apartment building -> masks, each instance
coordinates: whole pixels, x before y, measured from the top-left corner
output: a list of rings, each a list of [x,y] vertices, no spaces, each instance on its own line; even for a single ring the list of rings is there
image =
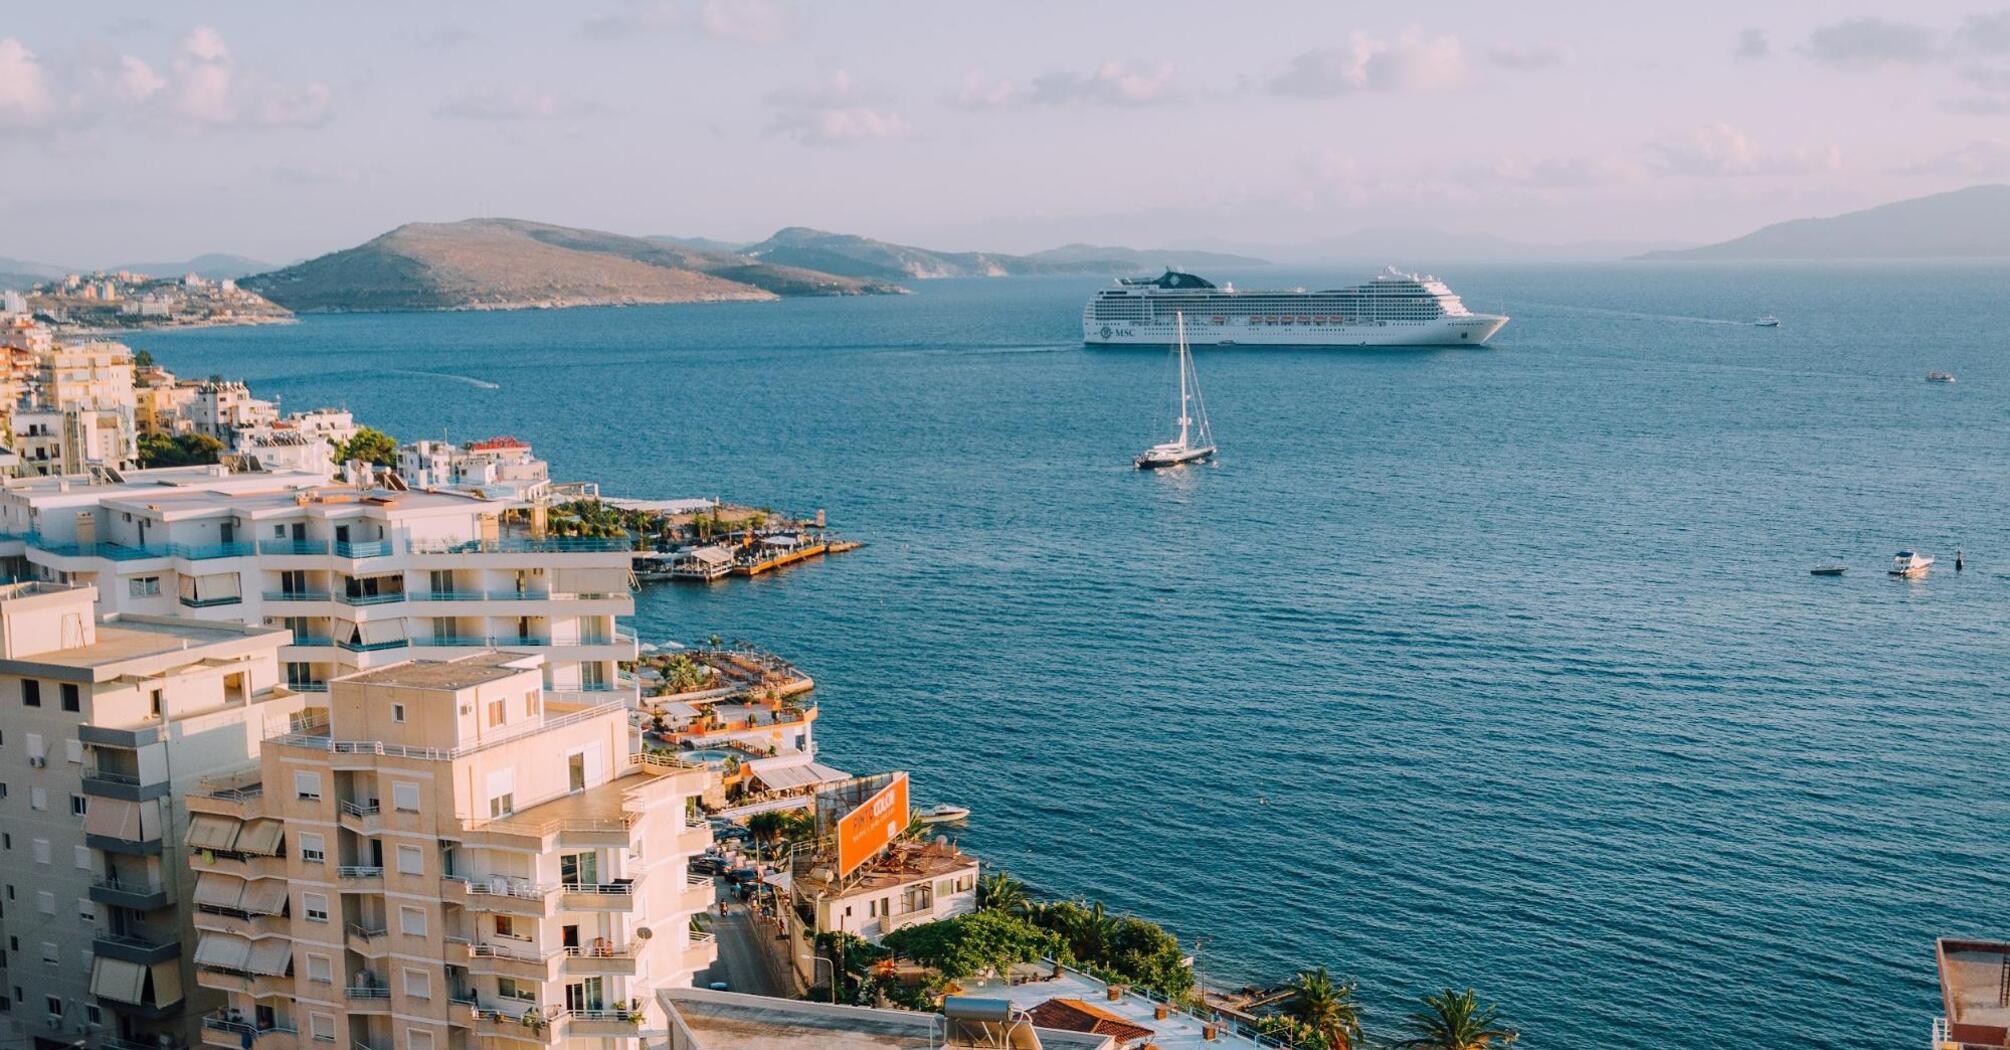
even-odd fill
[[[180,794],[200,776],[252,760],[265,736],[286,731],[301,720],[306,698],[278,686],[281,630],[131,616],[95,621],[92,589],[31,582],[0,586],[0,777],[0,1033],[6,1047],[99,1047],[127,1050],[188,1046],[197,1032],[192,961],[182,946],[194,939],[190,908],[195,881],[182,861]]]
[[[200,985],[226,993],[228,1005],[204,1021],[204,1043],[225,1047],[292,1047],[323,1043],[359,1050],[461,1050],[473,1046],[635,1047],[642,1031],[665,1026],[655,990],[685,985],[716,956],[714,944],[691,924],[716,898],[711,878],[691,876],[687,862],[712,842],[693,805],[711,774],[638,754],[624,703],[566,703],[543,691],[539,656],[484,651],[449,661],[414,661],[361,671],[330,681],[327,726],[266,741],[257,770],[218,777],[189,798],[200,939],[193,950]],[[277,840],[253,836],[276,820],[284,830]]]
[[[565,694],[619,694],[634,702],[636,689],[618,673],[619,662],[636,658],[637,641],[616,622],[634,611],[627,540],[566,539],[537,536],[521,503],[462,492],[418,492],[332,484],[305,470],[233,473],[219,466],[129,472],[117,481],[74,478],[25,478],[0,491],[0,566],[13,557],[15,574],[97,586],[101,612],[128,612],[275,625],[292,632],[281,656],[289,686],[316,692],[340,674],[409,659],[443,659],[481,647],[543,655],[546,688]]]
[[[415,488],[448,488],[481,492],[492,497],[506,497],[529,501],[541,500],[551,493],[549,464],[535,456],[529,444],[513,437],[499,436],[458,446],[445,441],[422,440],[400,446],[397,455],[397,473]]]

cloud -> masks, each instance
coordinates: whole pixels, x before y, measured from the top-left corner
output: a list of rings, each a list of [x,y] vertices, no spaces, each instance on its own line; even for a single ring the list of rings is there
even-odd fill
[[[0,38],[0,127],[38,127],[52,115],[54,106],[47,72],[35,54],[16,38]]]
[[[481,39],[480,35],[471,29],[456,25],[442,25],[423,34],[419,39],[421,45],[428,48],[444,50],[456,48],[473,43]]]
[[[1002,108],[1020,101],[1023,97],[1017,85],[1009,80],[999,79],[995,80],[978,71],[971,71],[965,78],[960,88],[946,97],[944,102],[954,108],[969,110],[978,110]]]
[[[1944,100],[1940,105],[1943,110],[1954,114],[1973,116],[1998,116],[2010,114],[2010,99],[2002,96],[1974,95]]]
[[[561,98],[548,92],[519,88],[508,91],[469,92],[451,97],[434,109],[435,115],[446,118],[490,122],[519,122],[590,117],[605,114],[607,108],[589,100]]]
[[[1308,98],[1333,98],[1364,91],[1419,91],[1449,88],[1462,82],[1466,73],[1462,44],[1454,37],[1423,38],[1407,35],[1393,42],[1376,40],[1356,31],[1345,47],[1311,50],[1293,57],[1288,68],[1269,82],[1269,89],[1276,94]]]
[[[1113,60],[1105,62],[1091,73],[1052,72],[1041,75],[1032,81],[1028,99],[1032,104],[1059,105],[1083,103],[1129,106],[1149,105],[1169,101],[1173,98],[1173,66],[1169,63],[1160,63],[1149,68],[1141,68]]]
[[[637,35],[670,32],[694,32],[713,39],[760,44],[772,43],[788,35],[791,21],[787,12],[772,0],[630,0],[621,7],[589,16],[580,23],[580,34],[593,40],[620,41]]]
[[[772,133],[784,135],[806,145],[821,146],[851,144],[871,140],[904,137],[910,129],[904,117],[885,107],[888,100],[884,92],[856,85],[848,72],[840,68],[820,83],[807,87],[782,89],[770,93],[765,100],[775,112],[767,129]]]
[[[1699,177],[1800,175],[1839,170],[1841,166],[1840,148],[1833,146],[1814,148],[1804,147],[1782,152],[1764,150],[1747,134],[1726,122],[1700,127],[1684,138],[1651,143],[1648,147],[1648,166],[1656,172],[1667,175]]]
[[[198,27],[185,36],[173,64],[172,112],[195,124],[216,127],[234,126],[305,127],[321,125],[329,119],[332,93],[325,84],[311,83],[298,87],[276,86],[259,75],[241,73],[222,34],[210,27]]]
[[[1513,45],[1495,45],[1488,48],[1485,53],[1486,60],[1493,66],[1513,70],[1539,70],[1561,66],[1565,61],[1565,54],[1561,49],[1550,45],[1517,46]]]
[[[1952,177],[1967,179],[1992,179],[2010,177],[2010,143],[1999,141],[1976,141],[1942,154],[1892,169],[1893,174],[1917,176]]]
[[[1953,41],[1958,48],[1969,52],[1986,55],[2010,54],[2010,10],[1970,15],[1954,30]]]
[[[166,87],[167,81],[143,60],[131,55],[121,55],[119,62],[117,81],[120,92],[129,101],[139,103],[152,98]]]
[[[1742,61],[1757,61],[1771,57],[1770,39],[1765,31],[1757,28],[1746,28],[1740,32],[1732,51],[1733,58]]]
[[[1509,156],[1498,159],[1486,168],[1467,171],[1467,182],[1502,184],[1539,188],[1586,188],[1607,186],[1641,181],[1645,174],[1640,164],[1613,158],[1583,157],[1532,158]]]
[[[1816,28],[1801,49],[1806,56],[1819,64],[1842,70],[1859,71],[1924,65],[1937,60],[1942,54],[1936,31],[1926,26],[1867,16],[1847,19]]]

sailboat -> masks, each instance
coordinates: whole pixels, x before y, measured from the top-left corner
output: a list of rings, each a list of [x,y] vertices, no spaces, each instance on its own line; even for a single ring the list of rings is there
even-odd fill
[[[1216,452],[1186,337],[1183,312],[1176,312],[1178,338],[1179,392],[1178,437],[1174,441],[1155,445],[1136,457],[1134,464],[1139,469],[1157,469],[1205,460]]]

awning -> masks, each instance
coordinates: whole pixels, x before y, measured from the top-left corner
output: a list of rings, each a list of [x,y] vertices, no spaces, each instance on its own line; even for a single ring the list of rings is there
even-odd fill
[[[851,779],[851,774],[814,762],[783,766],[765,771],[755,770],[756,777],[772,790],[786,790]]]
[[[97,955],[93,962],[91,989],[94,995],[120,1002],[136,1005],[143,1004],[144,988],[148,968],[140,964]]]
[[[247,822],[238,837],[236,849],[242,852],[267,856],[276,855],[283,830],[281,821],[261,818]]]
[[[183,993],[179,961],[171,960],[153,964],[150,968],[154,1004],[160,1006],[170,1006],[181,1001]]]
[[[367,644],[379,644],[396,642],[405,639],[403,620],[384,620],[368,621],[359,625],[362,639]]]
[[[284,879],[260,879],[250,883],[243,895],[242,909],[250,914],[263,915],[276,915],[284,911],[288,896],[288,886]]]
[[[85,830],[88,835],[104,836],[130,841],[140,840],[141,822],[139,803],[109,798],[100,796],[92,799],[86,813]]]
[[[245,969],[252,973],[269,976],[284,976],[290,966],[292,958],[292,945],[290,939],[282,937],[260,939],[252,945]]]
[[[197,814],[192,818],[187,845],[197,849],[233,850],[243,823],[235,818],[209,814]]]
[[[245,882],[238,877],[212,872],[203,872],[198,875],[194,896],[195,904],[224,909],[235,910],[241,909],[245,888]]]
[[[239,971],[245,970],[251,952],[251,943],[244,938],[232,935],[209,932],[202,932],[194,956],[194,962],[200,966]]]
[[[552,591],[566,593],[609,593],[626,594],[630,587],[630,574],[627,568],[558,568],[552,572]]]

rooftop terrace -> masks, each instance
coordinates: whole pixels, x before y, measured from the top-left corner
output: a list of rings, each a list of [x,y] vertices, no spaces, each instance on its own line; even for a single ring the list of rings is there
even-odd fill
[[[2003,1048],[2010,1045],[2010,942],[1942,939],[1935,945],[1945,1013],[1944,1031],[1936,1032],[1936,1046]]]
[[[343,676],[335,681],[364,686],[383,686],[444,691],[455,691],[513,677],[533,668],[525,662],[537,658],[491,651],[486,651],[457,659],[438,661],[407,661]]]

